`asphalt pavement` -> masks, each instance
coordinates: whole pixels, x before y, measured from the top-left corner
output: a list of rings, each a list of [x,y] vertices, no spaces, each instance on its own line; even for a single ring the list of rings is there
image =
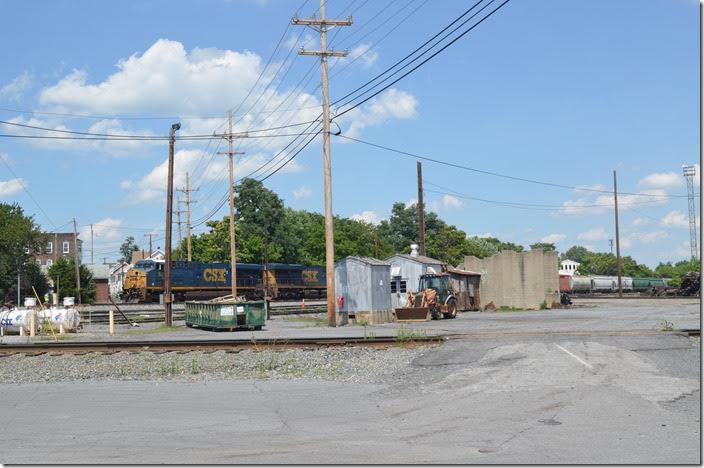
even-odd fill
[[[170,463],[336,463],[594,464],[701,464],[701,351],[699,338],[663,331],[663,320],[675,328],[700,328],[700,304],[698,300],[652,301],[629,302],[606,301],[566,310],[521,312],[465,313],[459,319],[415,324],[414,328],[458,333],[454,338],[417,356],[401,375],[378,384],[359,384],[307,379],[275,380],[202,380],[194,382],[150,381],[81,381],[47,384],[0,385],[4,401],[4,442],[0,457],[2,463]],[[383,325],[377,329],[394,329],[395,325]],[[325,327],[302,327],[322,331]]]

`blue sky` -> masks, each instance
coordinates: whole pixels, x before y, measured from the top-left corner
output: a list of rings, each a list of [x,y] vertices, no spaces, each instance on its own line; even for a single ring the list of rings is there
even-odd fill
[[[680,165],[699,163],[699,3],[695,0],[580,1],[513,0],[458,42],[387,91],[339,120],[342,134],[416,154],[489,171],[570,186],[611,190],[613,169],[618,171],[619,191],[650,194],[658,197],[623,196],[621,210],[622,253],[652,266],[663,260],[678,260],[690,256],[686,198],[669,198],[687,193]],[[304,1],[149,1],[97,2],[83,1],[25,2],[4,0],[0,78],[0,120],[58,129],[99,133],[165,135],[173,121],[183,122],[182,135],[223,131],[227,109],[237,109],[235,130],[257,129],[315,119],[320,105],[319,70],[314,68],[309,82],[302,81],[317,59],[295,54],[301,43],[311,50],[320,46],[312,31],[287,24]],[[89,241],[87,224],[94,223],[96,261],[115,260],[120,242],[129,234],[146,244],[145,234],[163,237],[166,142],[112,142],[0,138],[0,155],[10,166],[0,165],[0,202],[18,202],[47,230],[68,230],[75,216],[85,241]],[[576,244],[608,252],[613,224],[612,195],[521,182],[425,162],[426,203],[444,219],[473,235],[490,235],[525,245],[541,240],[554,241],[562,251]],[[353,12],[354,24],[330,35],[332,47],[349,49],[353,58],[331,63],[331,99],[335,101],[406,55],[466,9],[466,2],[398,1],[328,0],[328,16],[340,17]],[[333,137],[333,204],[335,213],[376,222],[388,216],[394,201],[410,202],[416,199],[416,165],[414,159]],[[187,170],[196,189],[193,219],[206,215],[227,190],[225,157],[214,154],[217,143],[178,141],[175,182],[181,186]],[[294,208],[323,211],[321,145],[316,142],[264,183]],[[276,154],[292,137],[242,140],[236,172],[241,177]],[[50,133],[0,125],[3,134],[46,135]],[[477,201],[466,197],[546,206],[507,206]],[[311,16],[319,2],[307,1],[299,16]],[[263,69],[262,79],[243,106],[239,106]],[[268,68],[264,67],[283,33],[284,39]],[[227,204],[215,215],[218,219],[227,212]],[[286,135],[301,128],[281,130]]]

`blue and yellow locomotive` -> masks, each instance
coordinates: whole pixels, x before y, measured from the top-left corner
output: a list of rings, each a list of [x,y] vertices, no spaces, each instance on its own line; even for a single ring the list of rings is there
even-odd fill
[[[326,285],[325,267],[319,266],[307,266],[296,264],[287,264],[271,263],[265,267],[259,264],[237,263],[237,282],[238,294],[252,300],[267,297],[274,299],[287,299],[320,298],[325,297]],[[231,268],[230,263],[217,262],[173,261],[171,265],[171,289],[176,301],[192,299],[205,299],[229,294],[231,282]],[[127,272],[123,284],[121,300],[131,302],[152,302],[158,300],[164,289],[164,261],[140,260]]]

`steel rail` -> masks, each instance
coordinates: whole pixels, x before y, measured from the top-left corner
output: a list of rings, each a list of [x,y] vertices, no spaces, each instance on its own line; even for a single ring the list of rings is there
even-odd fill
[[[70,342],[0,343],[0,356],[6,356],[14,354],[27,354],[36,355],[49,353],[54,354],[62,354],[66,353],[81,354],[95,352],[99,352],[111,354],[123,351],[134,352],[164,352],[177,351],[181,352],[198,351],[208,351],[213,352],[219,350],[235,352],[247,349],[262,350],[270,349],[279,350],[294,348],[316,348],[336,346],[357,346],[380,347],[438,344],[446,340],[446,336],[424,336],[405,339],[397,337],[375,337],[371,338],[349,337],[307,338],[295,338],[283,339],[279,338],[245,339],[187,340],[112,341]]]

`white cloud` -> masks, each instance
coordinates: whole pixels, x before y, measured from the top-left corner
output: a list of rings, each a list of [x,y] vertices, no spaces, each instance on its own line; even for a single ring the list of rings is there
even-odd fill
[[[646,244],[651,244],[668,237],[668,234],[664,231],[654,231],[647,233],[639,233],[636,237],[641,243]]]
[[[632,221],[632,225],[637,227],[640,226],[644,226],[650,224],[650,220],[649,220],[645,218],[637,218]]]
[[[631,238],[625,237],[627,238],[621,238],[620,241],[620,246],[621,248],[625,248],[627,249],[632,247],[633,243]]]
[[[351,219],[368,223],[374,225],[378,224],[383,218],[377,213],[373,211],[365,211],[358,214],[351,215]]]
[[[417,205],[418,201],[416,198],[411,198],[405,203],[405,207],[408,208],[414,205]]]
[[[414,118],[417,114],[417,106],[418,102],[416,98],[405,92],[392,88],[373,99],[367,104],[353,110],[339,119],[340,126],[348,125],[347,129],[343,128],[343,134],[353,137],[356,136],[366,127],[383,123],[393,118],[398,119],[407,119]]]
[[[683,212],[675,210],[668,213],[660,220],[660,225],[665,227],[674,228],[689,228],[689,220],[687,216]]]
[[[604,240],[609,238],[609,234],[603,228],[599,227],[600,228],[594,228],[584,232],[578,234],[578,239],[588,241],[595,241]]]
[[[613,195],[603,194],[590,199],[585,197],[572,200],[566,200],[558,211],[559,214],[572,215],[601,214],[613,211],[614,203]],[[618,203],[619,211],[625,211],[635,207],[664,205],[668,200],[668,193],[663,189],[652,188],[638,192],[640,195],[619,194]]]
[[[301,186],[293,191],[293,196],[294,194],[295,199],[307,198],[311,196],[313,192],[312,191],[309,187],[305,186]]]
[[[4,197],[12,195],[21,191],[27,184],[22,178],[16,178],[5,181],[0,181],[0,197]]]
[[[93,231],[94,241],[97,243],[104,243],[121,239],[121,236],[119,228],[123,226],[123,222],[122,220],[109,217],[93,223]],[[90,240],[91,229],[90,225],[82,227],[79,235],[85,242]]]
[[[378,60],[379,56],[378,52],[375,50],[371,50],[371,44],[365,43],[366,44],[361,44],[351,50],[348,56],[345,60],[355,60],[363,65],[363,67],[368,68],[372,66]]]
[[[116,65],[118,71],[99,84],[89,84],[87,73],[76,69],[57,83],[41,92],[39,102],[45,106],[89,113],[113,114],[122,113],[140,113],[146,111],[175,115],[188,113],[197,115],[204,111],[211,112],[216,109],[222,111],[226,104],[240,101],[255,82],[261,70],[261,58],[252,52],[241,53],[213,48],[193,48],[189,54],[180,42],[160,38],[141,55],[135,54],[126,59],[120,59]],[[265,76],[263,82],[271,78]]]
[[[490,232],[485,232],[487,233],[469,235],[467,236],[468,238],[472,237],[485,238],[489,238],[493,237],[492,233]]]
[[[174,156],[174,188],[185,186],[185,173],[190,172],[192,183],[202,183],[214,181],[222,184],[223,194],[227,189],[228,167],[227,158],[214,158],[207,167],[201,165],[198,173],[194,172],[203,153],[199,150],[179,150]],[[119,186],[125,190],[129,190],[131,194],[130,201],[134,203],[153,200],[163,200],[165,196],[168,171],[168,158],[161,163],[140,179],[136,180],[123,180]],[[240,159],[235,166],[235,175],[236,181],[259,167],[269,159],[262,154],[254,154]],[[281,172],[295,172],[301,169],[294,161],[285,166]]]
[[[539,242],[548,243],[557,243],[562,241],[568,237],[564,234],[558,233],[553,233],[548,235],[541,238]]]
[[[667,173],[654,173],[645,177],[638,182],[638,185],[652,188],[667,189],[675,188],[683,185],[684,180],[682,175],[672,172]]]
[[[449,210],[453,210],[462,209],[465,204],[462,200],[454,196],[450,195],[445,195],[439,200],[434,200],[430,202],[429,207],[431,211]]]
[[[18,101],[26,91],[34,85],[34,76],[26,71],[4,86],[0,87],[0,98],[4,98],[13,101]]]

